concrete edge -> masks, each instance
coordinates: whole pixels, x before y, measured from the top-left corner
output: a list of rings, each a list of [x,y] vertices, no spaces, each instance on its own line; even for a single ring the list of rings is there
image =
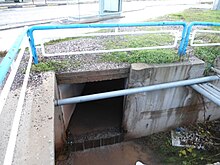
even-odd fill
[[[88,2],[72,3],[48,3],[44,4],[46,3],[34,4],[24,4],[26,3],[18,4],[6,4],[0,5],[0,10],[2,9],[6,9],[21,8],[26,8],[39,7],[52,6],[56,6],[71,5],[86,4],[91,4],[99,2],[97,1],[91,1],[93,2]]]
[[[21,28],[27,26],[40,25],[50,23],[53,21],[59,20],[59,18],[54,18],[56,19],[45,20],[39,21],[35,21],[31,22],[23,23],[12,25],[8,25],[2,26],[0,27],[0,31],[13,29],[16,28]],[[97,22],[104,21],[112,19],[117,19],[124,18],[124,16],[114,15],[116,16],[108,16],[98,17],[98,16],[95,18],[88,19],[79,21],[75,21],[71,24],[78,24],[93,23]],[[62,19],[61,17],[60,19]]]
[[[43,80],[42,84],[36,87],[30,87],[27,92],[29,93],[25,101],[26,106],[24,106],[22,116],[23,120],[20,121],[18,138],[16,144],[16,149],[14,157],[13,164],[20,164],[24,165],[35,164],[42,164],[55,165],[55,129],[54,125],[55,115],[55,109],[54,105],[56,81],[55,72],[47,72],[42,75]]]

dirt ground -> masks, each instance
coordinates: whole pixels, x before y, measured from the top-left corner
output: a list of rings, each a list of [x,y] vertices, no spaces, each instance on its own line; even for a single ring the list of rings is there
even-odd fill
[[[139,161],[147,165],[160,165],[160,159],[155,155],[153,155],[152,151],[148,148],[135,141],[128,141],[130,142],[125,142],[117,144],[95,148],[78,152],[72,152],[67,159],[62,161],[59,161],[55,164],[60,165],[111,165],[135,165],[137,161]]]

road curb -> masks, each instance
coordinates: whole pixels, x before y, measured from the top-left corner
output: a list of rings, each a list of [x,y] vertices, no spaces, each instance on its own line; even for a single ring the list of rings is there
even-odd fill
[[[84,4],[91,4],[99,2],[97,1],[93,1],[91,2],[72,3],[55,3],[39,4],[20,4],[4,5],[0,5],[0,10],[6,9],[21,8],[25,8],[40,7],[55,6],[71,5]]]
[[[54,19],[48,20],[36,21],[30,22],[13,25],[10,25],[0,26],[0,31],[13,29],[17,28],[21,28],[27,26],[40,25],[50,23],[54,21],[55,21],[59,20],[59,18]],[[116,15],[117,16],[112,16],[100,17],[96,17],[89,19],[78,21],[72,21],[72,24],[77,24],[94,23],[104,21],[112,19],[117,19],[124,18],[124,16]],[[60,20],[61,18],[62,19],[61,17]]]

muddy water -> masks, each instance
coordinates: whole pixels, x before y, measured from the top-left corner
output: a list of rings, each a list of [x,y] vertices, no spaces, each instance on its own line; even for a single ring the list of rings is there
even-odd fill
[[[57,162],[57,165],[135,165],[137,161],[141,161],[143,163],[147,165],[160,165],[159,159],[157,157],[153,156],[153,153],[145,146],[140,143],[138,143],[134,141],[131,141],[127,142],[123,142],[123,143],[106,146],[101,147],[77,152],[74,152],[70,153],[69,157],[65,160]]]

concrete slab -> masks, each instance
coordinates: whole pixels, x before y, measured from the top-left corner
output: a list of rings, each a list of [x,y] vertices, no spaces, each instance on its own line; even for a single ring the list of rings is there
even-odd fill
[[[14,159],[13,164],[16,165],[20,164],[25,165],[31,165],[29,164],[35,165],[44,164],[53,165],[55,162],[54,157],[55,159],[55,149],[54,145],[55,141],[54,136],[55,138],[54,131],[54,104],[53,100],[55,99],[55,74],[51,72],[44,74],[44,78],[43,82],[40,86],[36,87],[32,87],[28,88],[24,108],[23,106],[23,111],[19,127],[19,130],[17,138],[17,142],[15,148]]]

